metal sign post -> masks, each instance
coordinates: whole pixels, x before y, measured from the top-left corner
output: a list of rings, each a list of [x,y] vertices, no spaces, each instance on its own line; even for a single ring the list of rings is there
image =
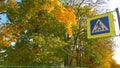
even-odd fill
[[[119,10],[120,9],[116,8],[117,18],[118,18],[119,30],[120,32],[120,19]],[[120,36],[120,33],[119,34]]]

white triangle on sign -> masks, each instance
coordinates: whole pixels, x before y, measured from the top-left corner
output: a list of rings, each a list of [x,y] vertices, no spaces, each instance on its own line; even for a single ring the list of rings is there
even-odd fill
[[[98,20],[95,25],[92,31],[92,33],[104,31],[110,30],[101,22],[98,18]]]

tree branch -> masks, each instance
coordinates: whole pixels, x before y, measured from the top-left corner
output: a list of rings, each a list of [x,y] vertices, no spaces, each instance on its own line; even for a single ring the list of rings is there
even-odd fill
[[[4,14],[8,12],[0,12],[0,14]]]
[[[77,14],[76,12],[76,16],[78,16],[78,14],[80,10],[81,9],[79,9],[81,5],[82,5],[85,0],[81,0],[83,1],[79,4]]]

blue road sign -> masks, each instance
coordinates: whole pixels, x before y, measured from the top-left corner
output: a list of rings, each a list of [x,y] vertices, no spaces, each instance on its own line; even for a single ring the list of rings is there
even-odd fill
[[[114,36],[114,27],[112,13],[110,12],[108,13],[96,16],[92,18],[89,18],[88,21],[87,26],[87,30],[88,38],[97,38],[110,36]]]

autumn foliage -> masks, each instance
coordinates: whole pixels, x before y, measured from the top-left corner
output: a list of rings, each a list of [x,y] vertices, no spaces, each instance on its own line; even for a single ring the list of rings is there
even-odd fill
[[[24,66],[26,65],[33,66],[37,65],[42,66],[62,66],[60,65],[69,66],[81,67],[100,68],[110,68],[119,67],[119,66],[112,58],[113,52],[112,47],[113,49],[114,45],[111,39],[111,38],[91,39],[87,39],[87,35],[86,31],[87,25],[86,26],[87,20],[87,19],[96,15],[97,15],[97,13],[90,4],[85,4],[83,5],[80,3],[75,2],[73,5],[71,1],[73,0],[65,0],[67,1],[61,0],[21,0],[19,3],[15,0],[7,0],[6,2],[2,1],[0,1],[0,12],[1,14],[5,14],[8,21],[3,22],[3,24],[0,24],[0,60],[4,60],[5,61],[0,61],[3,65],[6,64],[19,66],[20,65]],[[66,2],[69,1],[68,3]]]
[[[53,17],[54,15],[56,19],[60,22],[64,23],[67,33],[68,34],[71,36],[72,36],[72,25],[74,25],[78,22],[76,22],[76,17],[74,13],[74,10],[71,8],[66,8],[58,1],[60,0],[53,0],[49,2],[48,2],[41,6],[43,9],[44,11],[45,9],[48,13],[52,13]],[[42,10],[42,9],[41,8],[41,10]]]
[[[9,25],[5,24],[7,25],[2,25],[0,28],[1,31],[0,36],[1,40],[0,38],[1,42],[1,45],[8,45],[9,46],[11,42],[17,42],[17,38],[20,34],[20,30],[18,30],[18,26],[14,24],[13,25]],[[13,27],[14,27],[14,28],[13,29]]]

